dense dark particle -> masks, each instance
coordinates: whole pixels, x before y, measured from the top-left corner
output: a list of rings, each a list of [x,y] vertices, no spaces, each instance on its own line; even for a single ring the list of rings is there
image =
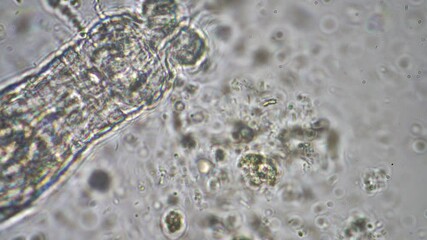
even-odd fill
[[[184,148],[190,149],[194,149],[196,147],[197,143],[192,134],[189,133],[184,135],[181,138],[181,143]]]
[[[255,135],[255,131],[250,127],[246,124],[243,122],[239,121],[235,123],[234,123],[232,132],[231,134],[233,138],[234,139],[239,142],[248,143],[252,141],[254,139]]]
[[[106,192],[110,187],[111,183],[111,179],[109,174],[105,171],[101,169],[95,169],[91,174],[88,179],[88,183],[91,188],[97,191],[102,192]]]

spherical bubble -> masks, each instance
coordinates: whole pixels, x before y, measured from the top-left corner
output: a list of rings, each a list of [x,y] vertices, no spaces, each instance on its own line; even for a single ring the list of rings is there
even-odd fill
[[[321,31],[326,34],[331,34],[335,33],[338,29],[338,20],[336,16],[334,15],[324,15],[320,20],[319,26]]]
[[[315,218],[314,222],[315,226],[321,230],[321,231],[325,231],[329,228],[330,224],[330,220],[327,217],[323,216],[319,216]]]
[[[98,226],[99,220],[99,219],[96,213],[95,213],[91,210],[84,212],[81,216],[80,223],[81,227],[86,230],[94,230]]]
[[[415,153],[419,154],[423,154],[427,152],[427,141],[425,139],[421,138],[416,138],[418,139],[413,140],[412,144],[412,148]]]
[[[317,216],[317,215],[321,215],[325,213],[326,211],[326,205],[322,202],[318,202],[314,203],[311,207],[311,211]]]
[[[345,195],[346,194],[344,189],[343,189],[339,187],[335,187],[333,190],[333,195],[338,199],[342,199]]]
[[[160,223],[161,228],[164,235],[166,237],[169,239],[178,239],[182,237],[186,231],[187,227],[187,222],[185,214],[179,209],[175,208],[173,208],[166,211],[165,211],[161,218]]]

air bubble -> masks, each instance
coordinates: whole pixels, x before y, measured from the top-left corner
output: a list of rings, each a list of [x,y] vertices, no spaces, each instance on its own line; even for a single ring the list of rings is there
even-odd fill
[[[338,20],[336,16],[332,15],[325,15],[327,16],[323,16],[320,20],[320,29],[323,33],[327,34],[331,34],[335,33],[338,29]]]
[[[317,227],[322,231],[328,230],[327,229],[330,225],[329,219],[323,216],[319,216],[315,218],[314,222],[316,227]]]
[[[422,154],[426,153],[427,149],[427,141],[425,139],[419,138],[417,139],[415,139],[412,143],[412,148],[414,152],[418,154]]]
[[[321,202],[316,202],[318,203],[313,204],[311,208],[313,213],[317,216],[318,215],[324,214],[326,212],[326,208],[325,204]]]

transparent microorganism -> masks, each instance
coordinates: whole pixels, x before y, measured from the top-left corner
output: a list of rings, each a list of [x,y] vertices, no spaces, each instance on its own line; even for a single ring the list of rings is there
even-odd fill
[[[183,236],[187,228],[186,216],[185,215],[181,210],[177,209],[168,209],[163,215],[160,222],[161,227],[164,235],[169,239],[178,239],[182,236]]]
[[[61,14],[63,21],[71,21],[71,28],[77,31],[74,37],[49,56],[39,65],[24,74],[0,89],[0,154],[1,158],[0,189],[0,222],[4,222],[36,204],[38,199],[52,190],[69,177],[100,142],[149,110],[155,109],[171,92],[178,72],[185,67],[197,68],[196,64],[205,60],[208,46],[204,33],[186,24],[185,18],[179,17],[183,10],[183,6],[174,1],[144,1],[139,8],[119,9],[109,12],[102,12],[95,3],[95,10],[99,14],[86,26],[73,6],[61,1],[47,1],[43,3],[47,10],[55,14]],[[90,177],[89,184],[100,191],[106,191],[109,183]],[[175,46],[185,47],[185,53],[171,48]],[[190,149],[194,144],[190,141],[185,141]]]
[[[344,240],[373,239],[386,239],[386,232],[382,223],[382,222],[374,218],[369,217],[364,213],[360,211],[352,211],[349,216],[345,221],[343,227],[341,231],[338,235],[338,239]]]
[[[361,187],[363,191],[370,195],[373,195],[379,193],[383,191],[387,188],[387,184],[390,178],[390,176],[385,169],[381,168],[369,168],[364,171],[361,176],[360,183]]]

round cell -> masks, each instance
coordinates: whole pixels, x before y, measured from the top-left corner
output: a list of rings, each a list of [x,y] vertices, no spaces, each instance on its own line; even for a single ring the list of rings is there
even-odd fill
[[[257,153],[247,153],[241,157],[238,163],[238,167],[242,170],[243,177],[248,185],[252,187],[259,187],[263,185],[273,186],[277,183],[279,175],[279,171],[277,163],[272,159],[266,157],[265,155]]]
[[[350,216],[344,221],[344,225],[339,235],[340,235],[340,239],[370,239],[369,235],[370,236],[374,237],[374,234],[377,235],[381,233],[381,229],[375,229],[373,224],[372,223],[371,219],[369,219],[364,213],[357,211],[355,211],[350,214]]]
[[[315,218],[314,223],[317,228],[322,231],[326,231],[330,225],[330,222],[328,218],[324,216],[319,216]]]
[[[206,159],[201,159],[197,161],[197,167],[199,171],[199,173],[203,174],[207,174],[212,170],[213,166],[212,162]]]
[[[169,209],[165,211],[161,218],[160,223],[163,235],[169,239],[178,239],[183,236],[187,228],[186,216],[185,215],[181,210],[174,208],[173,209]]]
[[[182,101],[176,101],[174,104],[174,110],[178,112],[180,112],[184,110],[185,110],[185,103]]]
[[[168,53],[169,59],[172,63],[178,67],[186,69],[190,69],[193,71],[197,71],[201,66],[204,61],[207,60],[208,54],[208,42],[205,35],[202,31],[197,29],[193,27],[182,27],[176,37],[168,42],[166,52]]]
[[[131,133],[128,133],[124,135],[123,140],[126,150],[131,151],[133,151],[137,149],[138,145],[138,139],[135,135]]]
[[[283,29],[276,29],[272,31],[271,35],[271,39],[274,41],[280,42],[285,40],[286,35],[286,31]]]
[[[320,20],[319,26],[321,31],[326,34],[331,34],[335,33],[338,29],[338,20],[336,16],[334,15],[324,15]]]
[[[317,216],[318,215],[324,214],[326,211],[326,205],[324,203],[320,202],[315,202],[317,203],[314,203],[311,207],[312,212]]]
[[[418,136],[422,134],[423,130],[423,126],[421,124],[417,123],[413,123],[410,128],[411,133],[414,135]]]
[[[338,199],[342,199],[345,195],[345,190],[339,187],[337,187],[333,189],[333,195]]]
[[[422,138],[418,138],[418,139],[413,140],[412,144],[412,148],[415,153],[419,154],[423,154],[427,152],[427,142],[426,140]]]
[[[88,183],[91,188],[97,191],[101,192],[105,192],[109,190],[111,183],[110,175],[104,170],[100,169],[94,169],[88,179]]]
[[[360,185],[363,191],[367,193],[369,195],[374,195],[378,193],[383,192],[387,187],[387,183],[390,178],[390,177],[386,170],[382,168],[367,168],[369,169],[365,169],[363,173],[361,174]]]
[[[234,140],[235,140],[238,142],[248,143],[252,141],[255,137],[255,130],[250,127],[246,124],[244,122],[238,121],[233,125],[233,129],[231,134]]]

